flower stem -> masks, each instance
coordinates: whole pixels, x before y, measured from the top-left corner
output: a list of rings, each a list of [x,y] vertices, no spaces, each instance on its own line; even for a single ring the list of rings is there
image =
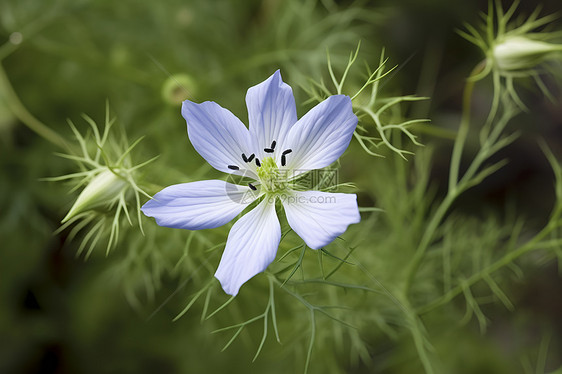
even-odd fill
[[[18,45],[9,41],[4,43],[4,44],[0,46],[0,61],[2,61],[11,54],[18,49]]]
[[[462,154],[467,137],[470,125],[470,118],[472,94],[475,82],[472,78],[478,76],[485,68],[486,64],[486,60],[484,60],[475,67],[467,80],[463,94],[463,100],[462,115],[458,133],[454,143],[450,167],[448,188],[449,194],[457,188],[459,172]]]
[[[3,90],[4,98],[16,117],[29,128],[44,139],[49,141],[55,145],[67,150],[70,148],[64,139],[57,133],[36,118],[27,110],[18,97],[9,80],[4,68],[0,62],[0,86]]]
[[[470,125],[471,98],[475,82],[472,78],[476,76],[485,69],[486,61],[483,61],[474,68],[466,82],[463,94],[463,104],[461,121],[458,133],[454,143],[450,167],[448,192],[446,196],[431,219],[422,237],[411,261],[406,274],[406,281],[404,285],[404,294],[407,295],[417,271],[429,246],[433,239],[436,231],[445,215],[454,201],[462,191],[458,186],[458,179],[462,153],[467,137]]]

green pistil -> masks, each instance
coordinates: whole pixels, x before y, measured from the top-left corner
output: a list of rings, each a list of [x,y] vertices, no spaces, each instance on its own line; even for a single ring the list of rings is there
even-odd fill
[[[262,186],[267,193],[279,193],[285,191],[287,188],[287,184],[286,175],[280,172],[278,167],[273,158],[269,157],[265,157],[261,162],[261,167],[258,167],[257,171]]]

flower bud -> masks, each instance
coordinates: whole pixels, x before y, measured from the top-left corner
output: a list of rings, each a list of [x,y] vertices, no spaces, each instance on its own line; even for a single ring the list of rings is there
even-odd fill
[[[72,207],[62,222],[62,224],[78,214],[100,206],[107,205],[116,200],[119,195],[127,186],[127,182],[112,171],[106,168],[105,170],[96,175],[88,184],[80,194]]]
[[[547,58],[553,53],[558,51],[562,51],[562,45],[557,45],[520,36],[514,36],[505,39],[503,42],[496,44],[493,50],[493,56],[498,67],[503,71],[516,71],[533,69]]]
[[[187,99],[191,99],[196,88],[193,80],[190,75],[184,74],[178,74],[169,76],[163,84],[161,91],[162,99],[167,103],[171,105],[180,105],[183,101]]]

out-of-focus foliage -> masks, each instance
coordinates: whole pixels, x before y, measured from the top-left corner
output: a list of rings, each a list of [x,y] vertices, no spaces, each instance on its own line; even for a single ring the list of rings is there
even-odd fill
[[[490,66],[498,28],[506,32],[545,15],[548,22],[534,25],[532,39],[560,43],[560,21],[548,15],[559,9],[558,1],[545,1],[543,12],[535,14],[536,2],[512,3],[420,1],[251,0],[173,1],[4,0],[0,6],[0,373],[197,373],[201,372],[418,373],[554,373],[562,367],[561,289],[562,159],[562,90],[559,84],[561,60],[549,51],[548,67],[508,76]],[[278,68],[295,92],[300,117],[319,100],[339,92],[351,96],[360,124],[348,150],[338,163],[340,189],[358,194],[363,220],[327,247],[313,252],[281,221],[284,236],[275,263],[245,285],[234,300],[226,296],[214,276],[231,224],[213,230],[193,231],[166,229],[137,213],[145,191],[150,195],[171,184],[221,177],[189,145],[179,107],[182,100],[214,100],[246,122],[245,89],[264,80]],[[476,40],[472,26],[484,21],[484,55],[455,32]],[[60,224],[69,211],[77,214],[64,227]],[[77,176],[74,186],[63,183],[67,176]]]

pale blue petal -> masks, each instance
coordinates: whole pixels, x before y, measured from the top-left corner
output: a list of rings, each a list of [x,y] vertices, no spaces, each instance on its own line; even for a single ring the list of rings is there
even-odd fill
[[[297,114],[295,101],[291,87],[282,81],[281,75],[279,69],[265,81],[249,89],[246,96],[246,101],[249,119],[249,128],[250,134],[254,141],[256,146],[256,151],[259,158],[275,156],[279,164],[282,150],[285,150],[285,139],[290,129],[297,121]],[[276,141],[275,149],[275,153],[268,153],[264,152],[264,148],[270,148],[273,141]]]
[[[206,180],[169,186],[159,192],[140,209],[147,216],[156,218],[157,225],[167,227],[195,230],[219,227],[227,223],[239,214],[257,197],[249,187],[239,186],[219,180]]]
[[[311,249],[318,249],[330,243],[338,236],[345,232],[348,225],[360,222],[360,216],[357,203],[357,198],[355,194],[333,193],[328,193],[316,191],[292,191],[290,195],[283,196],[282,201],[289,225],[305,242]]]
[[[182,114],[186,121],[189,139],[196,150],[208,163],[218,170],[229,173],[249,176],[255,178],[256,167],[254,163],[247,163],[243,161],[242,154],[248,155],[254,152],[253,146],[248,130],[240,120],[229,111],[223,108],[214,102],[204,102],[199,104],[186,100],[182,106]],[[229,165],[240,168],[240,171],[232,170]]]
[[[358,119],[353,112],[350,97],[342,95],[338,95],[330,97],[317,105],[301,118],[291,129],[287,137],[287,147],[293,150],[287,157],[287,168],[292,169],[298,174],[306,170],[311,170],[325,167],[336,161],[347,148],[357,124]]]
[[[235,296],[243,284],[255,275],[264,271],[271,262],[275,259],[281,236],[280,224],[275,211],[275,203],[270,199],[266,198],[252,210],[238,220],[233,226],[228,236],[226,246],[215,276],[220,282],[224,290],[228,294]]]

